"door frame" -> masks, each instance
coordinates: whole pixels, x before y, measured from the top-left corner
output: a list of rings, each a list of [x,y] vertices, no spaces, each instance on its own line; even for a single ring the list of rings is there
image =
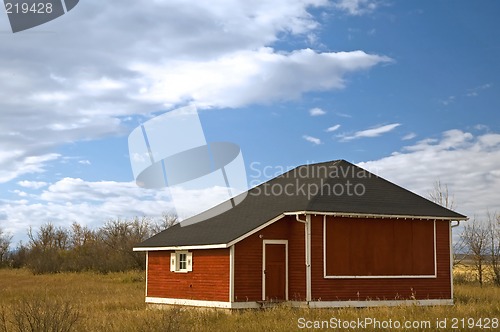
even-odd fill
[[[288,240],[274,240],[270,239],[272,240],[263,240],[262,261],[262,301],[266,301],[265,286],[265,277],[266,257],[266,244],[274,244],[285,245],[285,300],[288,301]]]

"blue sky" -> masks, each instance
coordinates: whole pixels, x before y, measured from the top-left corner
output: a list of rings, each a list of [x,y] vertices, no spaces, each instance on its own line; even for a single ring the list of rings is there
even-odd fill
[[[448,185],[458,211],[472,217],[499,210],[500,158],[500,23],[496,17],[500,10],[499,1],[462,1],[308,0],[267,2],[219,1],[191,5],[181,1],[120,1],[120,6],[100,1],[86,0],[59,19],[27,31],[11,34],[6,15],[0,15],[2,49],[0,64],[0,227],[14,235],[15,240],[25,239],[26,230],[49,221],[65,227],[75,221],[95,228],[113,217],[157,216],[172,208],[168,192],[139,189],[135,184],[128,155],[127,136],[135,127],[164,112],[193,103],[198,108],[207,141],[230,141],[241,147],[251,185],[299,164],[339,159],[351,161],[426,197],[437,179]]]

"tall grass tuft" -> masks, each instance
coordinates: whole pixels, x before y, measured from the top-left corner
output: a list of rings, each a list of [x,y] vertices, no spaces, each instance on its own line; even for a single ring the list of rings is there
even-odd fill
[[[0,313],[0,331],[5,332],[13,331],[50,332],[67,332],[72,331],[80,317],[80,313],[79,309],[68,301],[60,299],[56,297],[41,296],[32,296],[30,297],[23,297],[10,304],[10,306],[1,308]]]

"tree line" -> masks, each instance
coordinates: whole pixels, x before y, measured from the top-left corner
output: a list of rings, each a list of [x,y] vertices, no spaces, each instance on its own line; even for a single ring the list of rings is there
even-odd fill
[[[161,219],[155,220],[146,217],[129,219],[117,219],[108,221],[101,227],[97,229],[91,229],[75,222],[69,227],[57,227],[51,223],[46,223],[35,230],[31,228],[28,231],[28,240],[27,244],[19,243],[15,249],[11,249],[11,237],[0,228],[0,267],[10,267],[17,268],[26,267],[36,274],[64,272],[95,271],[103,273],[145,268],[144,253],[133,252],[133,246],[175,224],[178,220],[174,214],[164,214]],[[483,285],[487,271],[492,276],[491,280],[495,285],[500,287],[500,213],[488,213],[485,218],[475,218],[463,223],[462,233],[455,240],[453,244],[453,266],[463,265],[472,266],[476,273],[478,282]],[[429,199],[451,210],[455,209],[453,197],[449,194],[447,185],[443,185],[437,180],[433,189],[429,194]]]
[[[462,231],[460,235],[453,244],[453,266],[466,265],[472,266],[477,276],[477,280],[481,286],[484,284],[486,271],[490,271],[492,283],[500,288],[500,213],[488,213],[482,218],[475,217],[471,220],[465,222]],[[451,210],[455,210],[455,205],[453,197],[450,193],[446,184],[443,185],[440,181],[436,181],[432,190],[429,194],[429,199]]]
[[[124,271],[134,269],[145,269],[145,263],[144,254],[139,252],[133,252],[132,248],[137,244],[171,226],[177,222],[177,216],[170,214],[166,214],[159,220],[154,220],[146,217],[129,219],[117,219],[108,221],[101,228],[93,229],[75,222],[69,227],[58,227],[51,223],[44,224],[35,230],[31,226],[28,232],[28,240],[27,244],[19,243],[15,249],[11,249],[12,238],[0,228],[0,267],[9,267],[16,268],[27,267],[35,274],[53,273],[69,271],[73,272],[92,271],[103,273]]]
[[[482,286],[485,281],[486,270],[490,272],[492,281],[496,286],[500,287],[500,214],[496,213],[487,213],[484,219],[475,218],[467,222],[458,242],[465,248],[466,255],[455,255],[454,265],[471,263],[476,272],[478,283]]]

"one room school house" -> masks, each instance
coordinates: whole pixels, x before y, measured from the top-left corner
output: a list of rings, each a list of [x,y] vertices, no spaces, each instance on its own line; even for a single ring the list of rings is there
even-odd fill
[[[146,303],[169,304],[237,309],[242,308],[258,308],[270,302],[287,301],[294,306],[324,307],[394,305],[409,303],[424,305],[453,304],[453,289],[451,267],[451,221],[467,220],[466,216],[451,211],[344,160],[300,166],[249,190],[245,199],[230,210],[200,222],[184,226],[178,224],[150,238],[136,246],[134,251],[146,251]]]

